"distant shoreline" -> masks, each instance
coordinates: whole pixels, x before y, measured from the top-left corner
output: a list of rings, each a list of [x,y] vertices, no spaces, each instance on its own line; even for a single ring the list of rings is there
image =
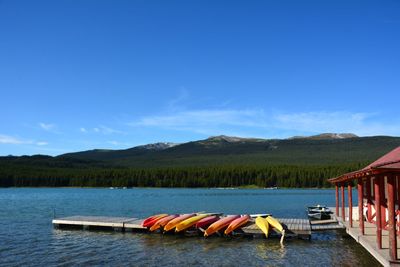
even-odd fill
[[[103,189],[118,190],[141,189],[206,189],[229,190],[269,190],[273,191],[278,190],[331,190],[335,187],[324,188],[310,187],[309,188],[303,187],[279,187],[275,189],[270,188],[256,187],[245,187],[247,186],[239,187],[129,187],[125,188],[117,187],[80,187],[74,186],[52,187],[31,187],[26,186],[22,187],[0,187],[0,189],[21,189],[25,188],[32,189],[38,188],[37,189],[75,189]]]

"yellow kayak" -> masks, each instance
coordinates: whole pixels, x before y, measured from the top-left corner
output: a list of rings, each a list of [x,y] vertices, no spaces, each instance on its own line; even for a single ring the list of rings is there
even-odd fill
[[[271,226],[275,229],[281,233],[282,233],[283,229],[283,227],[279,221],[273,217],[272,216],[268,216],[266,219],[270,225]]]
[[[198,222],[200,220],[210,215],[208,214],[201,214],[189,218],[183,221],[176,225],[175,231],[178,232],[182,231],[192,226]]]
[[[255,221],[256,225],[260,228],[267,238],[268,238],[269,230],[269,224],[266,218],[261,217],[257,217]]]

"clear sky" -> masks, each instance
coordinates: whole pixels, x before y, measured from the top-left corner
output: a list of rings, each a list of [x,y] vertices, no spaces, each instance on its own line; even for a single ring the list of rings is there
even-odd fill
[[[400,1],[204,1],[150,1],[103,1],[93,0],[21,1],[1,0],[0,5],[0,155],[45,154],[56,155],[67,152],[99,148],[120,149],[158,141],[183,142],[221,134],[247,137],[278,138],[327,132],[351,132],[362,136],[381,135],[400,136]]]

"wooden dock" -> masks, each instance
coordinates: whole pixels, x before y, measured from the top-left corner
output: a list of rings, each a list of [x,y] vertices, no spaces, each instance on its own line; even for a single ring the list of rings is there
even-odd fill
[[[285,230],[285,233],[286,237],[296,237],[304,239],[310,239],[311,237],[311,228],[310,223],[308,219],[281,218],[277,218],[282,225]],[[254,222],[250,223],[241,229],[245,234],[250,234],[256,236],[264,236],[263,232],[262,232]],[[274,232],[271,232],[271,235],[274,236]]]
[[[338,222],[346,228],[346,232],[358,242],[362,246],[378,261],[384,266],[400,266],[400,261],[391,261],[389,251],[389,240],[388,231],[382,231],[382,249],[377,249],[376,234],[376,226],[375,224],[364,221],[364,229],[365,233],[363,236],[359,228],[359,223],[357,220],[353,220],[353,227],[350,227],[348,220],[344,221],[341,217],[337,217]],[[400,238],[397,236],[397,242],[400,242]],[[397,250],[398,255],[400,255],[400,249]],[[348,208],[346,208],[346,214],[348,214]]]
[[[89,230],[100,230],[129,231],[136,231],[147,232],[147,228],[142,226],[143,219],[127,217],[115,217],[93,216],[72,216],[68,217],[54,219],[52,222],[55,228],[75,228]],[[322,224],[310,223],[309,219],[278,218],[285,230],[286,237],[295,237],[303,239],[310,239],[312,231],[316,231],[338,229],[344,229],[343,225],[339,225],[336,221],[332,220],[328,223]],[[250,235],[254,237],[263,237],[264,235],[262,231],[255,225],[254,221],[250,221],[246,226],[241,228],[241,231],[236,233],[238,235]],[[279,236],[272,231],[271,236]]]
[[[69,217],[59,218],[52,221],[54,227],[59,228],[81,228],[87,230],[93,229],[104,230],[109,230],[124,231],[128,230],[145,231],[148,229],[142,226],[143,219],[124,217],[116,217],[94,216],[71,216]]]

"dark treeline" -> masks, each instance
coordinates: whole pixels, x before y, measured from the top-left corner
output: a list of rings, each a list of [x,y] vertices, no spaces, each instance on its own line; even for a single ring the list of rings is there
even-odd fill
[[[234,187],[252,185],[263,187],[277,186],[282,187],[331,187],[328,179],[359,168],[365,164],[354,163],[334,166],[295,166],[289,165],[253,166],[249,165],[239,166],[231,166],[227,165],[221,166],[197,167],[171,167],[142,169],[138,168],[131,168],[103,167],[95,166],[84,168],[56,167],[13,164],[1,164],[0,169],[0,187],[7,187]]]

